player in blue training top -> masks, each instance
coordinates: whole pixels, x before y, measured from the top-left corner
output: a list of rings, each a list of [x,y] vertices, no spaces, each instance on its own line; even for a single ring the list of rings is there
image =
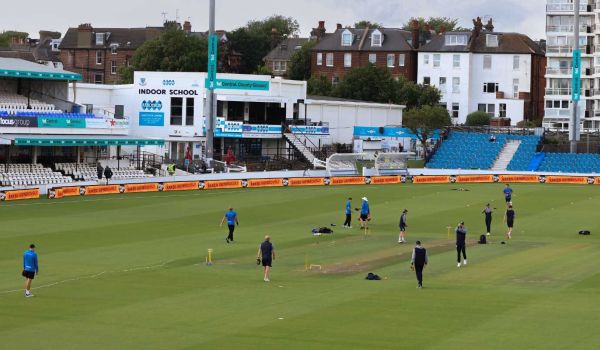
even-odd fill
[[[359,220],[361,229],[368,229],[368,223],[371,219],[371,215],[370,211],[369,204],[367,197],[363,197],[362,199],[362,203],[360,211],[360,215]]]
[[[25,297],[32,297],[31,288],[32,281],[38,272],[38,257],[35,251],[35,245],[30,243],[29,249],[23,253],[23,269],[22,276],[26,278],[25,289]]]
[[[343,226],[345,227],[343,228],[352,228],[351,224],[352,210],[351,204],[352,198],[348,198],[348,199],[345,206],[345,212],[346,218]]]
[[[513,190],[507,182],[503,191],[505,198],[505,199],[507,206],[511,203]]]
[[[229,243],[234,241],[233,235],[236,224],[239,226],[239,223],[237,214],[232,207],[228,209],[230,210],[226,212],[221,222],[220,226],[222,226],[225,221],[227,221],[228,226],[229,230],[229,233],[226,239],[226,242]]]

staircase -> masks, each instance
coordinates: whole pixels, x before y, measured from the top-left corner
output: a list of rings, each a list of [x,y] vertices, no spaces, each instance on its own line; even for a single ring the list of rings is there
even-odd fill
[[[521,140],[514,140],[508,139],[506,143],[501,151],[498,156],[491,169],[495,171],[503,171],[507,170],[508,165],[517,151],[521,143]]]
[[[298,135],[291,133],[284,133],[284,136],[288,143],[306,159],[310,164],[315,165],[315,163],[320,161],[312,152],[305,142],[307,140],[303,141]]]

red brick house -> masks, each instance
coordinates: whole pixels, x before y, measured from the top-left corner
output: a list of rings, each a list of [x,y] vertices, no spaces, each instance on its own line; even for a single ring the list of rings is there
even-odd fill
[[[119,82],[119,67],[128,65],[137,48],[147,41],[156,38],[160,35],[163,28],[159,27],[135,28],[94,28],[89,24],[82,24],[75,28],[69,28],[60,45],[60,56],[64,69],[81,74],[84,82],[102,84],[115,84]]]
[[[417,71],[417,52],[420,35],[419,30],[410,31],[394,28],[343,28],[339,23],[335,32],[318,38],[319,41],[312,50],[311,65],[311,73],[313,77],[326,76],[333,84],[337,84],[351,69],[364,66],[370,63],[380,67],[386,67],[394,77],[403,76],[412,81],[416,81]],[[320,33],[325,33],[324,22],[320,21],[318,28],[314,28],[313,32]]]

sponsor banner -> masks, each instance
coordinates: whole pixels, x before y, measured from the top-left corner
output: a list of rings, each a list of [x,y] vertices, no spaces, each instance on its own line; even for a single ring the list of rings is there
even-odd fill
[[[276,178],[272,179],[253,179],[247,180],[246,185],[247,183],[247,187],[251,188],[266,187],[279,187],[283,186],[283,179],[279,178]]]
[[[12,190],[8,191],[0,192],[0,199],[4,201],[24,200],[27,199],[38,199],[40,196],[40,191],[39,187],[34,189],[18,190]]]
[[[10,116],[9,116],[2,116],[0,119],[0,127],[31,127],[33,128],[38,126],[38,119],[35,117]]]
[[[325,179],[320,177],[315,177],[317,178],[290,178],[287,180],[288,186],[320,186],[325,184]]]
[[[44,116],[42,117],[38,117],[38,127],[43,128],[86,128],[86,118],[66,118],[58,117]]]
[[[455,182],[458,183],[489,183],[494,182],[494,178],[493,175],[460,175],[455,177]]]
[[[199,181],[190,181],[188,182],[172,182],[164,183],[162,186],[162,191],[177,191],[198,190],[199,188]],[[160,187],[157,188],[160,190]]]
[[[600,185],[600,177],[596,177],[595,179],[594,177],[594,181],[593,184],[598,185]]]
[[[401,183],[401,179],[399,175],[395,175],[397,176],[380,176],[372,177],[370,183],[373,184],[397,184]]]
[[[153,192],[157,192],[159,191],[159,187],[158,183],[145,183],[141,184],[125,184],[123,190],[124,193],[134,193]]]
[[[354,177],[331,177],[330,180],[330,185],[364,185],[365,183],[365,177],[361,177],[358,176]]]
[[[116,194],[120,193],[119,187],[121,187],[118,185],[97,185],[93,186],[87,186],[83,187],[80,189],[80,193],[87,196],[92,195]]]
[[[523,183],[538,183],[540,178],[536,175],[500,175],[499,178],[499,182]]]
[[[412,181],[416,184],[434,184],[449,183],[450,181],[450,176],[414,176]]]
[[[257,91],[270,91],[270,80],[248,80],[226,79],[216,79],[215,84],[215,88],[218,89],[246,90]],[[205,79],[205,88],[212,89],[212,86],[208,79]]]
[[[48,193],[47,194],[49,199],[59,199],[64,197],[63,190],[62,188],[50,188],[52,189],[48,189]]]
[[[82,195],[81,194],[81,189],[78,187],[63,187],[62,189],[61,187],[62,195],[63,197],[76,196]]]
[[[545,182],[547,183],[570,184],[588,184],[588,180],[587,177],[569,176],[546,176],[545,178]]]
[[[205,180],[203,189],[223,189],[242,188],[242,180],[215,180],[213,181],[206,181]]]
[[[377,127],[355,126],[353,129],[353,136],[360,138],[384,137],[387,138],[405,138],[418,139],[416,135],[408,128],[394,127]],[[439,137],[440,130],[435,130],[429,138],[438,139]]]

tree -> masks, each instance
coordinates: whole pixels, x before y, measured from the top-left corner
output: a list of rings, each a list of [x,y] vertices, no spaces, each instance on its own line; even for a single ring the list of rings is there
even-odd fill
[[[490,125],[491,116],[487,113],[482,111],[477,111],[469,114],[467,116],[465,125],[468,126],[483,126]]]
[[[383,28],[383,25],[379,23],[366,20],[362,20],[358,22],[357,21],[354,25],[354,28],[361,29],[368,28],[366,27],[373,28]]]
[[[172,28],[167,30],[157,38],[146,42],[139,48],[131,59],[129,67],[121,67],[120,72],[120,80],[125,83],[129,83],[133,82],[133,71],[164,71],[171,72],[175,71],[190,72],[206,71],[207,67],[207,55],[208,47],[206,39],[188,35],[180,29]]]
[[[311,49],[316,45],[316,41],[308,41],[299,49],[294,52],[290,58],[290,62],[288,66],[288,77],[293,80],[308,80],[311,76]]]
[[[333,88],[332,84],[329,79],[325,76],[321,76],[317,78],[315,77],[310,78],[307,83],[307,92],[309,95],[326,96],[331,96],[332,94]]]
[[[10,39],[14,37],[21,39],[25,39],[28,38],[29,34],[25,32],[11,31],[5,31],[0,33],[0,47],[9,47],[10,45]]]
[[[263,58],[287,36],[291,36],[297,33],[299,29],[299,24],[295,19],[278,15],[274,15],[262,20],[255,20],[248,22],[246,26],[238,28],[228,35],[232,49],[242,54],[242,64],[240,73],[249,74],[255,72],[258,66],[262,64]]]
[[[396,85],[395,81],[388,69],[370,64],[350,70],[336,88],[335,93],[338,97],[367,101],[383,103],[392,103],[398,100]]]
[[[263,64],[258,67],[255,73],[259,75],[272,75],[272,71],[271,70],[268,66]]]
[[[406,112],[403,117],[403,125],[411,130],[416,136],[423,146],[424,158],[427,159],[427,141],[434,131],[451,125],[451,119],[446,108],[439,106],[432,106],[426,105],[416,108],[414,108]]]
[[[455,18],[443,17],[430,17],[426,19],[423,17],[412,17],[403,25],[403,29],[407,30],[411,30],[411,23],[416,19],[419,23],[419,28],[423,29],[425,25],[429,25],[435,32],[440,33],[444,28],[446,32],[447,31],[469,31],[469,29],[458,26],[459,20]]]
[[[407,109],[411,109],[417,107],[425,105],[435,106],[438,105],[441,98],[441,92],[436,88],[432,86],[427,86],[415,83],[401,76],[396,82],[398,93],[398,99],[396,102],[407,106]]]

